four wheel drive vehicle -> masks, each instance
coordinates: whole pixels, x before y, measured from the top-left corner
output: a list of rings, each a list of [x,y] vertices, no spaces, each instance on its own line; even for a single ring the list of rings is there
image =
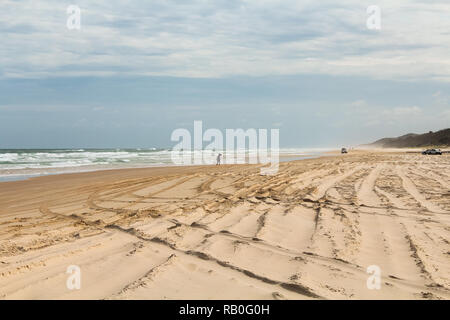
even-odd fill
[[[345,154],[348,153],[347,149],[346,148],[342,148],[341,150],[341,154]]]
[[[424,151],[421,153],[424,155],[442,155],[442,153],[440,149],[428,149]]]

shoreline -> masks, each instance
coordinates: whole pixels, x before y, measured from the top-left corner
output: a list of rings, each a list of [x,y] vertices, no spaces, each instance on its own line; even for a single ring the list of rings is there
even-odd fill
[[[46,176],[50,176],[72,174],[116,170],[139,169],[162,168],[182,167],[211,166],[216,166],[209,164],[194,165],[196,164],[182,166],[166,163],[168,164],[154,164],[146,166],[127,166],[125,165],[121,167],[117,166],[99,166],[95,168],[91,166],[67,167],[63,168],[45,168],[44,171],[55,171],[53,172],[42,172],[44,173],[35,172],[36,169],[30,169],[31,173],[22,173],[0,174],[0,183],[3,183],[19,181],[23,181]],[[299,155],[280,155],[279,163],[301,160],[312,159],[328,156],[335,154],[333,151],[328,151],[317,154]],[[238,165],[251,165],[246,163]],[[254,164],[258,166],[262,164]],[[77,168],[80,170],[75,170]]]

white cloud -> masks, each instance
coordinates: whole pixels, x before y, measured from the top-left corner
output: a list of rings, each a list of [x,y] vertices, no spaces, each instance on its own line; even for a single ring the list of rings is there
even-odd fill
[[[421,114],[422,112],[421,108],[417,107],[418,106],[414,106],[410,107],[398,107],[388,110],[384,110],[383,113],[385,116],[392,117],[401,117],[416,116]]]
[[[363,123],[365,127],[384,126],[391,126],[406,127],[411,124],[418,123],[423,120],[424,113],[421,107],[417,106],[406,106],[388,107],[381,105],[372,104],[364,100],[358,100],[349,104],[349,106],[345,111],[345,113],[350,120],[359,123]]]
[[[192,77],[217,77],[233,75],[281,75],[307,73],[339,75],[362,75],[383,79],[434,79],[440,81],[450,81],[450,20],[448,16],[450,3],[436,1],[425,4],[410,0],[399,3],[385,0],[377,1],[382,10],[382,30],[372,31],[366,29],[366,5],[357,0],[347,1],[343,4],[337,1],[321,1],[219,0],[213,1],[197,0],[185,2],[156,0],[149,3],[138,1],[96,1],[76,0],[81,9],[81,30],[66,30],[66,4],[56,0],[26,1],[3,0],[0,6],[0,35],[2,43],[0,50],[0,73],[5,77],[31,77],[128,74],[133,75],[162,75]]]
[[[432,96],[435,103],[439,105],[448,106],[449,102],[449,98],[444,94],[440,91],[436,91]]]

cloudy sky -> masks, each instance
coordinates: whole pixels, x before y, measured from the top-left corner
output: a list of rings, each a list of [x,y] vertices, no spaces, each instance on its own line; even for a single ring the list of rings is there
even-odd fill
[[[194,120],[203,120],[204,128],[279,128],[281,146],[324,147],[364,143],[383,137],[446,128],[450,123],[450,2],[405,0],[387,1],[218,0],[176,1],[169,0],[127,1],[42,0],[38,1],[1,0],[0,8],[0,148],[43,147],[167,147],[173,145],[169,136],[175,128],[191,128]],[[381,10],[381,30],[369,30],[366,25],[368,5],[378,5]],[[68,30],[67,24],[69,4],[81,8],[81,30]]]

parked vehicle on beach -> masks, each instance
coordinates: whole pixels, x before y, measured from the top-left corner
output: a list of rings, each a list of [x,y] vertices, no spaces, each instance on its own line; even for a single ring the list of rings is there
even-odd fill
[[[424,151],[421,153],[424,155],[442,155],[442,151],[439,149],[428,149]]]
[[[342,148],[341,150],[341,154],[345,154],[348,153],[347,149],[346,148]]]

